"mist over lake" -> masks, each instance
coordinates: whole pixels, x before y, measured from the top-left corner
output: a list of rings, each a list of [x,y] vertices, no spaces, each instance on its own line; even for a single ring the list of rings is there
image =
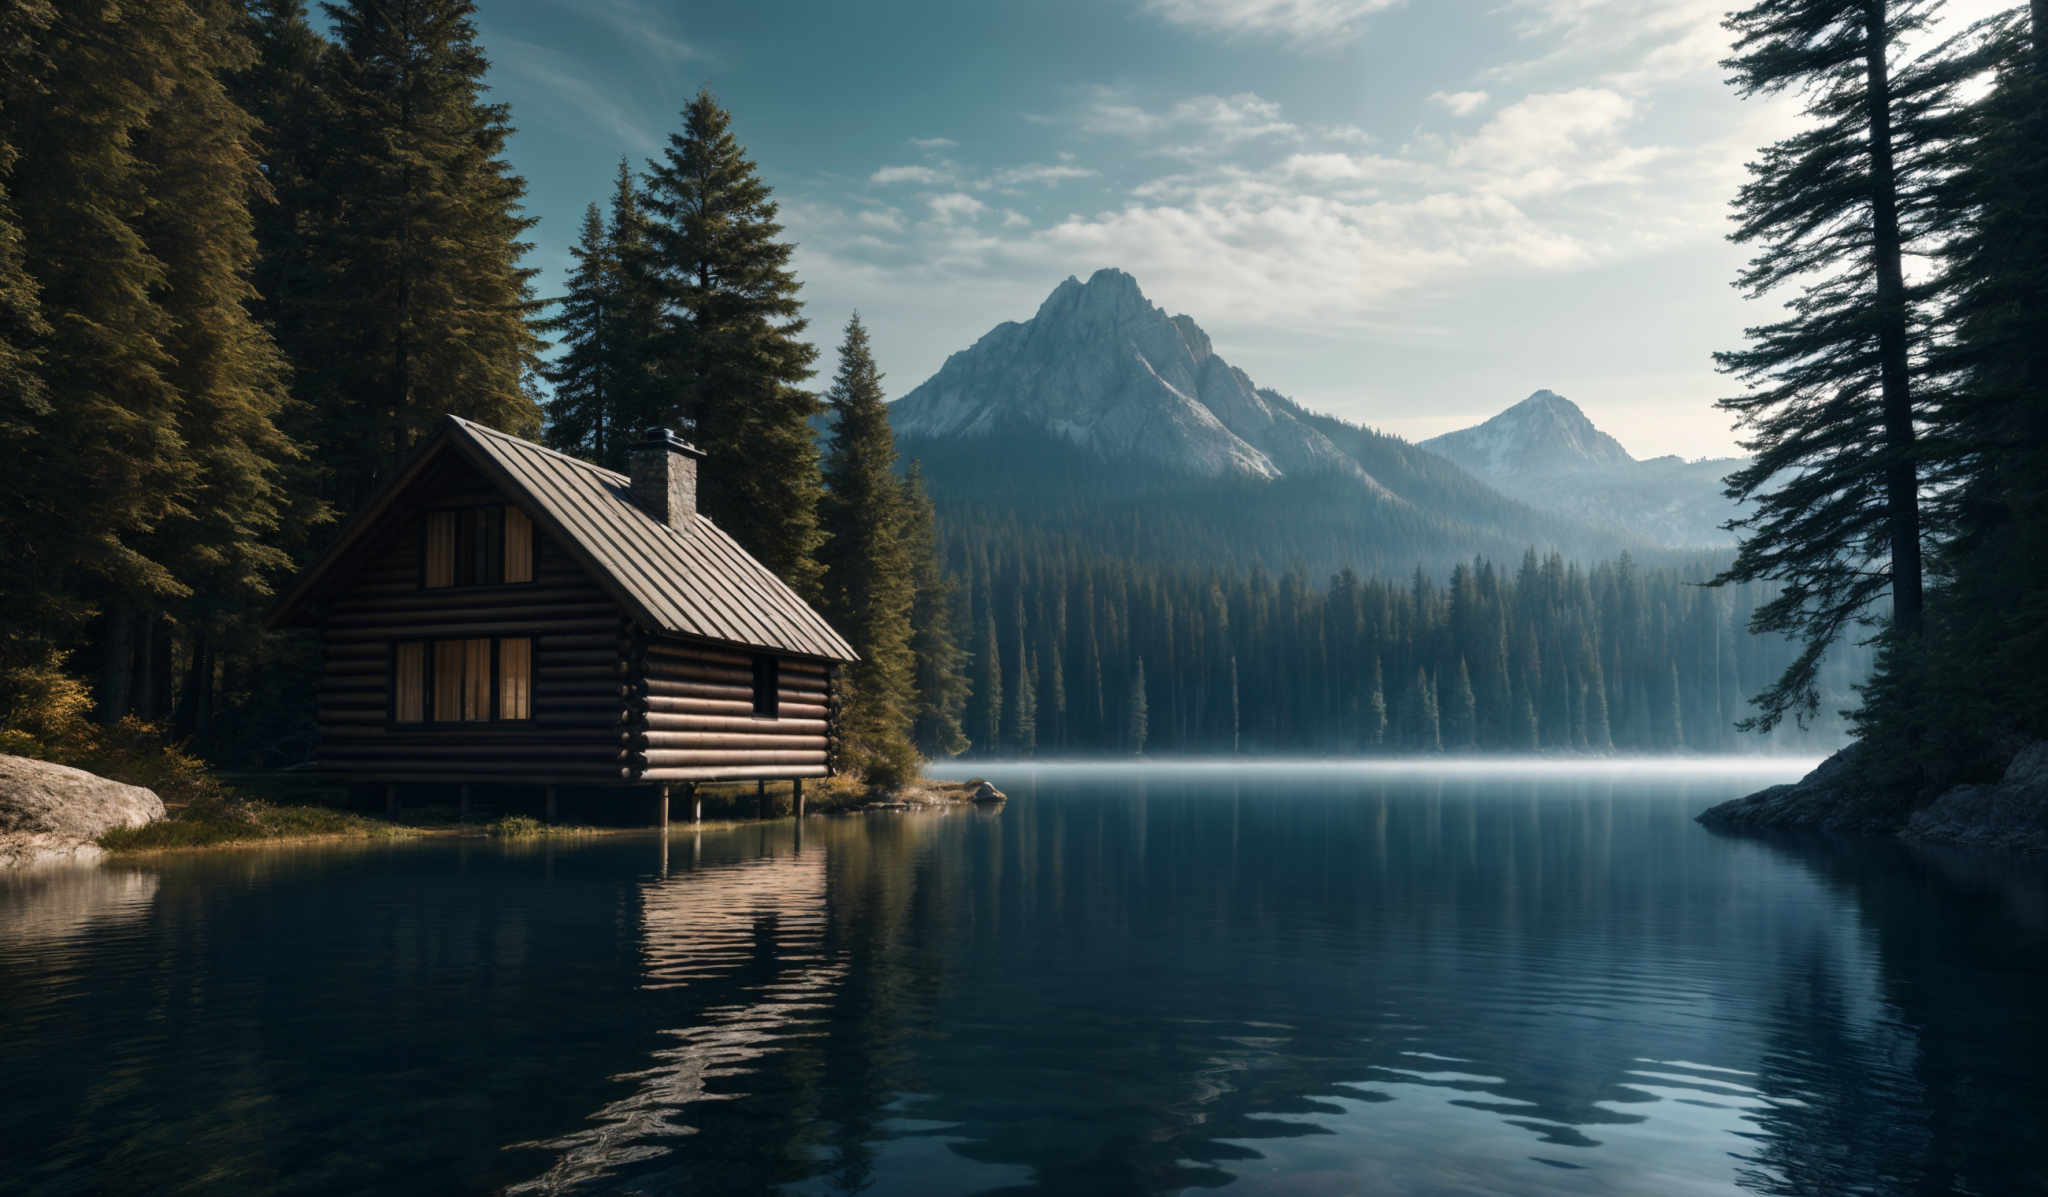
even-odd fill
[[[2048,894],[2038,873],[1911,853],[1895,845],[1823,850],[1712,835],[1691,818],[1710,803],[1801,772],[1800,763],[1752,762],[1255,762],[982,766],[1011,798],[995,811],[884,813],[601,840],[299,848],[148,859],[0,882],[0,1072],[16,1080],[0,1107],[13,1184],[28,1192],[976,1192],[1542,1192],[1567,1193],[2018,1192],[2048,1183],[2038,1148],[2048,1111],[2039,1010],[2048,998]]]

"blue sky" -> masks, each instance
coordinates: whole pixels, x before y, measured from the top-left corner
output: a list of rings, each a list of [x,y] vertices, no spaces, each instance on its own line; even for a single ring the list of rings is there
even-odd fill
[[[1737,100],[1722,82],[1724,0],[1094,0],[709,3],[679,0],[480,0],[479,25],[495,95],[513,107],[513,162],[527,178],[543,290],[558,290],[583,206],[605,199],[618,158],[655,155],[699,85],[712,87],[782,206],[825,378],[845,318],[857,308],[869,324],[892,397],[906,392],[999,321],[1027,318],[1059,280],[1112,264],[1132,272],[1155,304],[1194,316],[1227,359],[1309,406],[1416,439],[1475,422],[1545,386],[1573,398],[1638,456],[1733,452],[1735,435],[1711,402],[1728,388],[1708,356],[1774,313],[1730,288],[1743,254],[1725,241],[1728,204],[1756,147],[1796,126],[1787,103]],[[1959,16],[1990,11],[1989,0],[1967,0]]]

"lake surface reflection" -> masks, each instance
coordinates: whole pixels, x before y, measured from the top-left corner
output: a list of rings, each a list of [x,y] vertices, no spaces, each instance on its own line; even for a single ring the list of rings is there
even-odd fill
[[[1283,1193],[2011,1192],[2047,1189],[2048,895],[2040,868],[1859,848],[1720,838],[1690,822],[1699,809],[1761,780],[1723,773],[1323,771],[1303,769],[1110,770],[989,767],[1013,798],[1003,810],[820,819],[711,833],[506,847],[477,842],[220,854],[0,881],[0,1127],[10,1192],[215,1192],[1151,1192],[1221,1187]]]

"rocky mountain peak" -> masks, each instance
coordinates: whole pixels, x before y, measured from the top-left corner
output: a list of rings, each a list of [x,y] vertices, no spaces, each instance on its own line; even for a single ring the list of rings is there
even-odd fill
[[[1147,300],[1135,278],[1117,268],[1103,268],[1083,283],[1071,276],[1052,291],[1028,322],[999,324],[970,348],[950,356],[939,372],[891,406],[898,435],[914,438],[970,438],[1018,429],[1048,434],[1090,451],[1107,461],[1143,461],[1196,476],[1273,478],[1301,471],[1339,471],[1364,475],[1358,464],[1286,405],[1277,405],[1262,396],[1251,380],[1216,354],[1207,334],[1188,315],[1170,316]]]

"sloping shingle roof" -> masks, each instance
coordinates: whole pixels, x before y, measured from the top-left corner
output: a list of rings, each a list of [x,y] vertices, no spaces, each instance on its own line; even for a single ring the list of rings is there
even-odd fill
[[[444,440],[527,504],[537,521],[566,545],[650,630],[837,661],[857,659],[849,643],[788,586],[700,512],[686,528],[675,528],[649,514],[631,500],[628,477],[470,421],[451,416],[409,470],[401,471],[365,515],[373,517]],[[280,619],[374,519],[363,519],[305,578],[280,607]]]

